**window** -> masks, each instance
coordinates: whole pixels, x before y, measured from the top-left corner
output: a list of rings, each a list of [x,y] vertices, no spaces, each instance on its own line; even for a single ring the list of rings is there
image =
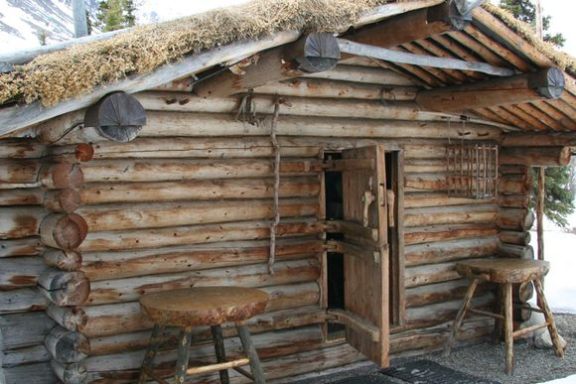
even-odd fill
[[[477,199],[489,199],[495,197],[497,193],[498,165],[498,146],[493,144],[466,143],[462,143],[456,144],[449,144],[446,148],[446,162],[447,166],[446,183],[449,196],[466,197]]]

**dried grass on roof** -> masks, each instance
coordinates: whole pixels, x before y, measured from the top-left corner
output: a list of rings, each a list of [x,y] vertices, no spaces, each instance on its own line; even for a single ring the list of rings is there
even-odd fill
[[[279,31],[297,30],[305,32],[331,32],[353,23],[361,13],[391,0],[256,0],[244,5],[213,11],[169,22],[135,28],[129,33],[121,34],[109,40],[77,46],[67,50],[40,56],[28,64],[17,67],[14,72],[0,76],[0,105],[16,101],[30,103],[39,99],[45,107],[89,92],[96,86],[122,79],[131,74],[145,74],[169,62],[175,61],[186,55],[244,39],[256,39]]]
[[[532,26],[515,18],[513,14],[508,11],[490,3],[487,3],[482,6],[489,12],[509,27],[516,33],[554,62],[559,67],[566,71],[573,76],[576,75],[576,59],[564,52],[559,51],[553,44],[543,41],[537,36]]]

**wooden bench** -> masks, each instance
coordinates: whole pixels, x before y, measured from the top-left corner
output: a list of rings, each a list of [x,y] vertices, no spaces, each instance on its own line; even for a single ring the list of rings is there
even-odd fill
[[[514,339],[543,327],[547,327],[552,340],[555,352],[558,357],[563,357],[564,353],[554,321],[543,291],[542,278],[549,272],[549,263],[544,261],[515,259],[486,259],[461,262],[456,265],[457,272],[471,280],[462,305],[453,324],[452,331],[449,335],[446,345],[445,353],[449,354],[467,312],[493,317],[497,320],[497,326],[503,322],[504,328],[506,359],[506,374],[513,374],[513,345]],[[537,293],[538,305],[545,318],[545,323],[522,329],[513,332],[513,298],[512,292],[513,284],[520,284],[532,281]],[[477,287],[480,282],[490,282],[499,284],[500,291],[501,313],[493,313],[470,308],[471,301]]]
[[[143,295],[140,300],[141,306],[155,324],[148,349],[144,359],[138,383],[143,384],[149,377],[161,384],[168,383],[154,372],[153,362],[162,340],[164,328],[168,326],[181,328],[178,346],[178,355],[175,376],[175,383],[180,384],[184,383],[186,375],[191,375],[219,371],[221,384],[229,384],[228,369],[233,369],[259,384],[265,384],[264,376],[256,350],[252,342],[248,328],[244,325],[244,321],[264,311],[269,299],[267,294],[256,289],[233,287],[205,287],[174,290]],[[192,328],[198,326],[210,326],[215,347],[217,363],[198,367],[188,367]],[[235,323],[246,357],[227,361],[224,345],[221,325],[228,322]],[[252,375],[239,367],[250,364]]]

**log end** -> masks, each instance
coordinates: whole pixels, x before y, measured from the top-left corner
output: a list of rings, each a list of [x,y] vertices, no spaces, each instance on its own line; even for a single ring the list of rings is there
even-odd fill
[[[77,248],[83,242],[87,235],[88,230],[88,226],[85,220],[80,216],[76,214],[54,214],[45,218],[40,227],[40,231],[41,237],[44,243],[54,248],[68,250]]]

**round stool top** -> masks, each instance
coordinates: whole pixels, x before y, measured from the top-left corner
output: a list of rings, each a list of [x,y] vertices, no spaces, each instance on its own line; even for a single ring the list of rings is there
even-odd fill
[[[264,311],[269,299],[268,294],[257,289],[234,287],[203,287],[182,289],[146,294],[140,298],[140,303],[144,310],[156,324],[184,327],[207,325],[216,325],[228,322],[240,322]]]
[[[497,283],[521,283],[531,281],[547,274],[549,270],[549,263],[545,261],[516,259],[484,259],[482,260],[476,260],[461,262],[456,265],[456,269],[458,273],[471,279],[480,277],[484,280]]]

